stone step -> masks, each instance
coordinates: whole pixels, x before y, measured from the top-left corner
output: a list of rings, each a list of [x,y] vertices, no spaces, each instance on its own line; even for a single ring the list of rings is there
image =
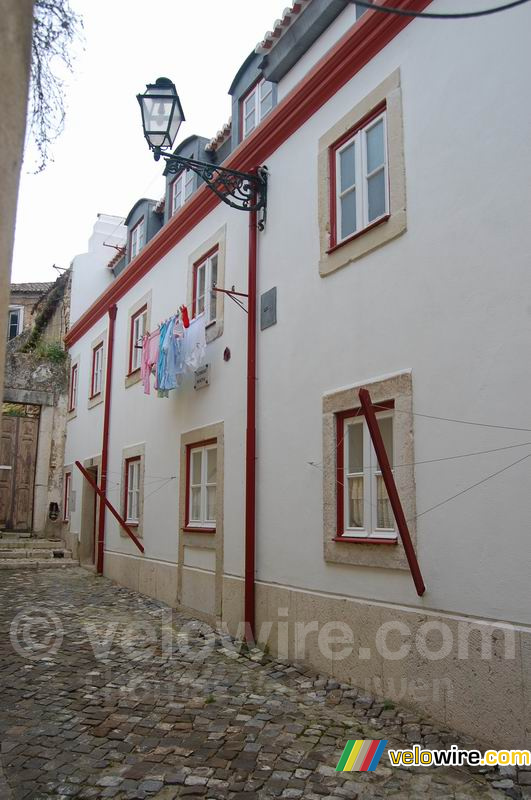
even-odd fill
[[[4,549],[0,547],[0,561],[8,559],[27,559],[34,558],[42,560],[45,559],[57,559],[70,558],[72,554],[71,551],[63,547],[47,548],[41,548],[37,547],[30,549]]]
[[[31,532],[23,532],[1,531],[0,536],[2,538],[12,540],[23,539],[27,539],[32,538]]]
[[[34,538],[21,541],[17,541],[1,538],[0,539],[0,550],[6,550],[10,549],[16,551],[26,549],[56,549],[64,547],[64,543],[62,539],[53,540]]]
[[[61,569],[73,567],[79,567],[79,562],[71,558],[57,559],[42,559],[33,558],[29,559],[12,559],[0,560],[0,570],[13,569],[41,569],[52,568]]]

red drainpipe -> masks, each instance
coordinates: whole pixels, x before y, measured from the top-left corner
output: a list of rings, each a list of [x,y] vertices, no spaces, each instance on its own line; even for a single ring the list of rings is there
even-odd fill
[[[257,292],[257,212],[250,212],[249,217],[248,291],[247,365],[247,412],[246,435],[246,473],[245,477],[246,487],[245,516],[245,581],[244,614],[246,636],[247,640],[254,641],[255,625],[255,517],[256,495],[256,328]]]
[[[111,404],[112,370],[116,314],[117,308],[116,304],[109,308],[109,321],[105,389],[103,430],[101,460],[100,491],[106,496],[108,453],[110,418]],[[100,500],[98,524],[97,569],[98,574],[103,574],[105,530],[105,518],[106,508],[105,503]]]

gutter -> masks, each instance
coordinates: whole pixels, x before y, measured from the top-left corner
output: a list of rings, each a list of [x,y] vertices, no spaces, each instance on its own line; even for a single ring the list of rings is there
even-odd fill
[[[107,351],[104,409],[104,415],[101,458],[100,496],[98,526],[97,555],[97,574],[103,574],[105,533],[106,493],[109,437],[111,404],[112,374],[115,328],[117,308],[115,303],[108,308],[109,318],[109,325]]]
[[[256,342],[257,294],[257,212],[249,212],[248,290],[247,362],[247,404],[245,484],[245,561],[244,606],[245,637],[248,642],[255,642],[255,555],[256,533],[256,368]]]

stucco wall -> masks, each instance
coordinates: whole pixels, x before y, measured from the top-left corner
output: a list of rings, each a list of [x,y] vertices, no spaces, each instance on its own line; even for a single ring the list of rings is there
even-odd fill
[[[0,17],[2,21],[0,28],[0,83],[3,112],[0,116],[0,172],[2,179],[0,194],[0,331],[6,331],[9,289],[18,189],[25,133],[33,15],[33,0],[0,0]],[[3,387],[4,359],[4,348],[0,346],[0,395]]]
[[[531,160],[528,144],[531,110],[519,100],[527,92],[529,7],[496,17],[450,27],[412,23],[266,160],[270,173],[267,228],[258,238],[258,293],[277,287],[277,324],[258,334],[257,429],[257,580],[292,595],[291,618],[324,622],[336,613],[335,598],[363,608],[385,607],[386,619],[409,620],[413,631],[423,616],[516,624],[521,648],[509,666],[501,660],[482,665],[480,676],[473,662],[451,664],[451,674],[458,690],[443,711],[433,702],[432,713],[468,730],[481,724],[458,710],[462,699],[478,682],[486,702],[503,694],[504,670],[518,689],[508,697],[503,723],[520,736],[531,721],[519,711],[528,695],[530,612],[529,484],[531,461],[511,464],[531,452],[528,442],[530,378],[525,368],[531,325],[527,295]],[[181,433],[223,420],[225,454],[223,571],[226,583],[241,583],[244,567],[245,316],[233,303],[225,303],[225,333],[207,347],[212,379],[209,388],[196,392],[189,382],[165,401],[143,395],[140,384],[124,389],[128,308],[151,289],[153,325],[170,315],[185,298],[188,256],[226,222],[227,228],[226,285],[246,290],[247,218],[220,205],[118,303],[110,451],[110,498],[119,496],[122,448],[145,442],[146,473],[154,482],[144,498],[144,557],[119,535],[116,523],[107,516],[107,547],[113,576],[125,581],[126,570],[147,570],[137,562],[176,565],[179,533],[179,445]],[[417,552],[428,591],[419,599],[407,570],[329,562],[323,558],[323,460],[334,455],[323,452],[323,396],[405,371],[411,373]],[[398,68],[401,74],[408,229],[403,235],[324,278],[319,272],[318,141],[349,111]],[[66,462],[96,454],[101,447],[101,408],[87,410],[90,343],[106,323],[102,320],[72,347],[72,357],[80,359],[80,408],[68,431]],[[241,587],[224,589],[222,616],[241,615]],[[374,640],[383,616],[352,615],[353,624]],[[199,590],[198,609],[213,608],[208,589]],[[485,732],[496,734],[495,717],[484,712]],[[323,666],[315,647],[308,659],[318,670]],[[323,35],[340,32],[343,14]],[[408,661],[403,674],[412,675],[419,665]],[[221,354],[228,345],[233,357],[225,364]],[[281,601],[271,589],[271,609]],[[359,674],[352,663],[349,674],[354,682]]]

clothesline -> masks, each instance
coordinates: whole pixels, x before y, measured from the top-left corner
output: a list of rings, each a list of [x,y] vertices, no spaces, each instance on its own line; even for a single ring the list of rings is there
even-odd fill
[[[186,374],[195,372],[204,363],[206,348],[205,315],[201,314],[190,320],[187,307],[182,304],[176,313],[160,323],[158,328],[153,333],[145,332],[142,339],[141,376],[145,394],[151,394],[151,376],[155,377],[154,386],[158,397],[169,397],[169,391],[176,389],[181,385]]]

